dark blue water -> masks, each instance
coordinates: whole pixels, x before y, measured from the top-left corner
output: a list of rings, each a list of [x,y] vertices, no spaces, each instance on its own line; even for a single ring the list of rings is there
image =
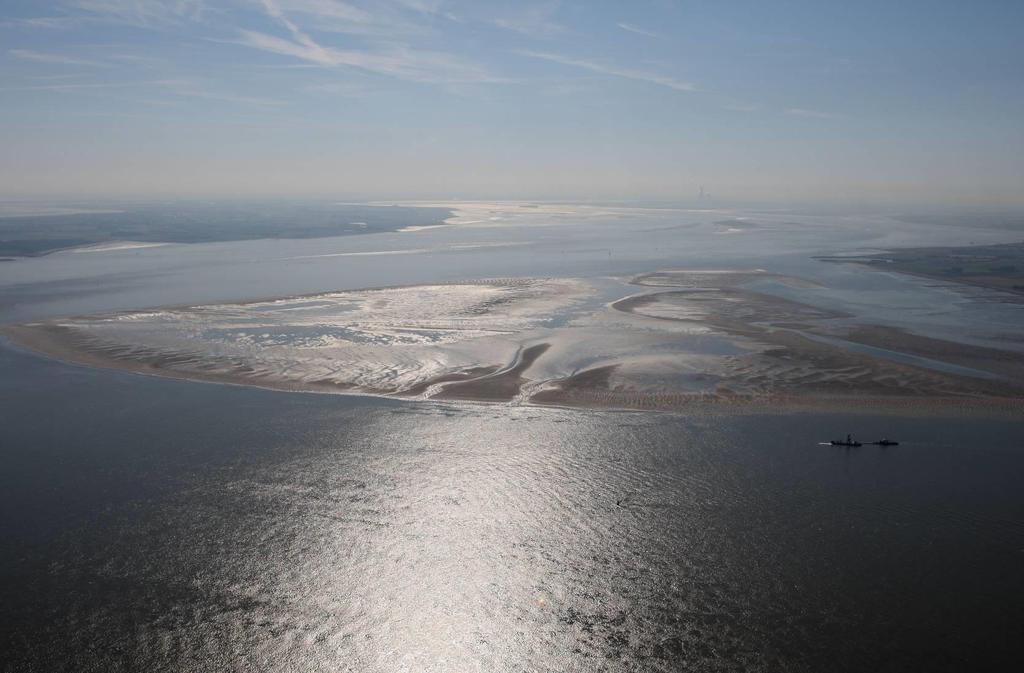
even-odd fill
[[[366,399],[280,393],[168,380],[74,367],[0,347],[0,669],[7,671],[346,671],[725,671],[925,671],[1011,670],[1024,654],[1019,635],[1024,611],[1024,423],[809,415],[727,418],[415,404]],[[817,441],[849,431],[904,440],[900,447],[847,450],[818,446]]]

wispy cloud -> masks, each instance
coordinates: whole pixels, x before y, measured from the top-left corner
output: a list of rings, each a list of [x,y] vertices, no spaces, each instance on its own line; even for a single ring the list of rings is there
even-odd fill
[[[268,13],[281,20],[285,13],[296,13],[309,15],[321,19],[332,19],[360,23],[367,23],[373,21],[373,15],[363,9],[340,0],[275,0],[263,2],[264,6]]]
[[[636,26],[625,22],[621,22],[616,25],[621,29],[628,32],[654,38],[660,38],[659,34]]]
[[[304,86],[305,91],[315,93],[332,94],[349,98],[365,98],[377,92],[378,90],[363,83],[357,82],[341,81],[343,82],[329,82]]]
[[[440,13],[444,3],[440,0],[395,0],[396,3],[401,6],[423,14],[436,14]]]
[[[784,111],[787,115],[806,118],[825,119],[833,119],[838,118],[836,114],[811,109],[801,108],[788,108]]]
[[[142,26],[149,26],[170,23],[176,23],[186,20],[200,20],[207,10],[204,0],[71,0],[69,6],[108,20]]]
[[[748,113],[757,111],[761,109],[761,105],[751,104],[724,104],[724,109],[736,112],[741,112]]]
[[[445,83],[495,82],[500,80],[488,74],[484,69],[445,53],[411,48],[403,45],[391,45],[373,50],[339,49],[320,44],[286,15],[280,2],[273,0],[262,0],[267,14],[288,30],[291,39],[248,30],[240,31],[239,44],[264,51],[294,58],[319,66],[337,68],[351,67],[370,72],[418,82]]]
[[[149,81],[107,82],[79,83],[56,84],[3,87],[0,91],[68,91],[98,89],[117,89],[134,87],[157,86],[163,83],[158,80],[151,80]]]
[[[336,49],[323,46],[303,36],[295,41],[252,31],[242,31],[239,44],[268,52],[291,57],[324,67],[349,67],[412,81],[432,83],[473,82],[496,82],[501,80],[488,74],[482,69],[443,53],[412,49],[398,46],[382,51]]]
[[[526,6],[513,13],[492,19],[491,22],[499,27],[529,36],[549,36],[565,32],[565,27],[555,20],[555,15],[559,8],[560,2],[553,1],[540,4]]]
[[[104,56],[109,60],[130,65],[143,66],[152,66],[163,65],[168,63],[167,59],[152,56],[126,53],[112,53]]]
[[[43,29],[65,29],[75,27],[83,22],[82,17],[63,16],[58,17],[35,17],[12,19],[0,21],[0,27],[38,28]]]
[[[84,66],[95,67],[104,67],[106,64],[96,61],[76,58],[54,53],[45,52],[41,52],[25,49],[12,49],[7,52],[17,59],[42,63],[64,65]]]
[[[683,82],[667,76],[644,71],[610,65],[588,60],[569,57],[552,53],[529,51],[519,51],[520,54],[533,58],[545,60],[606,75],[645,82],[669,88],[678,91],[691,92],[697,89],[692,83]]]
[[[362,6],[342,0],[257,0],[268,15],[284,25],[294,25],[298,22],[314,27],[316,32],[328,32],[385,38],[421,34],[427,30],[422,18],[433,14],[430,5],[404,2],[377,2]],[[295,17],[294,22],[288,17]]]
[[[190,80],[170,79],[168,80],[159,80],[154,83],[166,88],[170,94],[187,98],[197,98],[246,105],[252,105],[262,107],[273,107],[287,105],[288,103],[284,101],[262,97],[252,97],[221,90],[212,90]]]
[[[180,98],[195,98],[264,107],[288,105],[285,101],[260,97],[252,97],[221,90],[213,90],[194,81],[185,79],[152,79],[148,80],[60,83],[20,86],[0,88],[0,91],[42,91],[65,92],[120,89],[148,89],[161,91],[166,95],[176,96]]]

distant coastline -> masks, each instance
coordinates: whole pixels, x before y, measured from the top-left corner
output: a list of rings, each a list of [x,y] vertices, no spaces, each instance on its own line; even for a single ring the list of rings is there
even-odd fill
[[[0,260],[43,256],[57,252],[120,243],[130,243],[138,245],[185,243],[202,243],[266,239],[306,239],[400,231],[405,228],[441,225],[454,214],[450,208],[422,206],[324,203],[312,204],[275,203],[237,205],[226,203],[185,203],[169,208],[165,204],[140,205],[118,210],[26,214],[0,217]]]
[[[1008,244],[905,248],[888,250],[874,254],[842,256],[818,256],[818,260],[834,263],[852,263],[883,271],[892,271],[920,277],[1002,291],[1019,297],[1018,301],[1024,301],[1024,242]]]

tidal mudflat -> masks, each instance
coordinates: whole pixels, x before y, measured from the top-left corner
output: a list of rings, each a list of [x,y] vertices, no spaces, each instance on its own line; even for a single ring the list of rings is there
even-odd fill
[[[811,294],[829,290],[814,281],[757,270],[676,270],[619,278],[553,278],[493,279],[333,292],[252,302],[163,308],[51,320],[5,328],[7,335],[20,345],[73,362],[171,377],[297,391],[395,396],[422,399],[671,411],[712,409],[730,412],[815,409],[911,413],[1019,414],[1024,396],[1024,365],[1014,343],[1003,349],[927,336],[870,322],[865,317],[788,298],[779,289]]]

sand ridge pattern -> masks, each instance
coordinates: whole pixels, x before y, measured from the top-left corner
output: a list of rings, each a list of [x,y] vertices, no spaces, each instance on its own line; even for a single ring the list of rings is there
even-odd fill
[[[815,287],[804,280],[756,271],[676,271],[649,273],[611,286],[581,279],[497,279],[337,292],[245,303],[171,308],[80,317],[4,328],[6,335],[19,345],[74,362],[171,377],[299,391],[402,396],[406,398],[672,411],[865,410],[899,413],[1020,413],[1024,394],[1024,370],[1016,353],[916,335],[890,327],[866,324],[845,313],[817,307],[765,292],[766,283],[798,288]]]

